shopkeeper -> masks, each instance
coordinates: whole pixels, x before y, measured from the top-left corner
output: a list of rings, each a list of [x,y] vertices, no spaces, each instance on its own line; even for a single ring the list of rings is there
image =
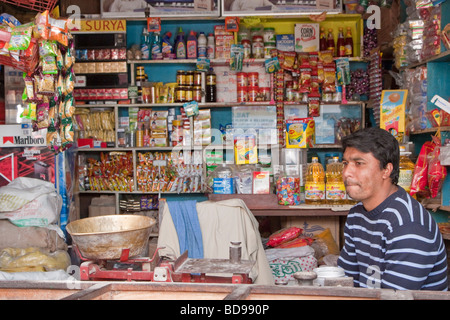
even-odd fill
[[[359,202],[349,212],[344,231],[345,242],[337,264],[344,269],[347,276],[353,277],[355,287],[386,288],[401,290],[448,290],[447,273],[447,260],[445,246],[437,225],[427,210],[401,187],[397,185],[399,174],[399,145],[395,138],[383,129],[373,127],[360,130],[344,138],[342,142],[344,167],[343,176],[348,195]]]

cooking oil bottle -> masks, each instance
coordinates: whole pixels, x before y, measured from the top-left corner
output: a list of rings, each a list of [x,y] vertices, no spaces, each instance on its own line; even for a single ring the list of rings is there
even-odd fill
[[[398,185],[402,187],[408,193],[409,193],[411,189],[411,185],[414,171],[415,165],[410,159],[411,152],[406,152],[405,148],[404,146],[400,146],[400,163],[399,167],[400,171],[399,176]]]
[[[342,173],[343,169],[343,164],[339,161],[339,157],[333,157],[332,162],[326,165],[326,203],[333,205],[342,205],[346,203],[346,190],[344,185]]]
[[[318,157],[312,157],[312,163],[308,164],[306,176],[305,189],[305,204],[325,204],[325,175],[323,165],[318,161]]]

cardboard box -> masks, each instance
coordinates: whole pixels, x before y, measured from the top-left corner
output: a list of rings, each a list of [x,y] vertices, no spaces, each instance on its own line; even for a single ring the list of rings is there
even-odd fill
[[[295,39],[293,34],[280,34],[276,35],[276,49],[282,51],[294,51],[295,49]]]
[[[304,24],[295,24],[294,32],[295,40],[295,52],[317,52],[320,50],[319,43],[320,28],[318,23],[306,23]]]
[[[93,217],[107,215],[114,215],[116,212],[115,200],[115,196],[111,196],[103,195],[97,198],[93,198],[91,201],[91,205],[89,207],[89,217]]]

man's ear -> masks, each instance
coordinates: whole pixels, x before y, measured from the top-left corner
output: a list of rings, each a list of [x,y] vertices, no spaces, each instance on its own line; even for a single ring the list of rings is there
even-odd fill
[[[392,163],[388,163],[384,169],[382,170],[384,171],[383,174],[383,179],[389,179],[390,177],[390,175],[393,170],[393,165]]]

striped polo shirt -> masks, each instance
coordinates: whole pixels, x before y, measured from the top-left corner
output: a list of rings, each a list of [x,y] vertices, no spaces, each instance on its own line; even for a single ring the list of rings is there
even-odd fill
[[[387,288],[399,290],[448,290],[446,249],[440,232],[436,223],[428,211],[402,188],[398,186],[398,190],[372,211],[366,211],[361,202],[354,206],[349,212],[344,230],[345,243],[338,260],[338,266],[343,268],[347,276],[353,277],[355,287],[378,288]]]

